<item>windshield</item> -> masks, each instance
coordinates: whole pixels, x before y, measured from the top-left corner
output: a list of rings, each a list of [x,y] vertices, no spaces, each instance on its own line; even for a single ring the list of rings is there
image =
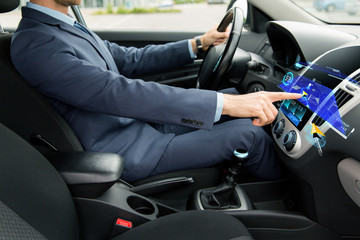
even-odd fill
[[[303,9],[317,18],[328,23],[339,24],[347,23],[348,24],[360,24],[360,0],[292,0],[294,3]]]
[[[82,0],[80,6],[83,15],[88,27],[93,30],[121,30],[172,31],[188,31],[190,30],[199,32],[207,31],[209,27],[218,24],[224,15],[230,1],[231,0],[137,0]],[[339,24],[343,23],[356,24],[360,24],[360,0],[287,0],[292,2],[307,12],[319,19],[328,23]],[[8,13],[4,13],[0,15],[0,24],[7,30],[15,30],[21,17],[20,6],[18,9]],[[278,4],[276,8],[286,11],[285,5]],[[21,6],[25,5],[28,0],[21,0]],[[288,20],[286,19],[277,19],[280,20]],[[264,2],[269,0],[261,0]]]

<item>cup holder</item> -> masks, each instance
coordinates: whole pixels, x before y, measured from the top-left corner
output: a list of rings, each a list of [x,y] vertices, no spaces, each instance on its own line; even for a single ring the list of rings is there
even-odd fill
[[[150,215],[154,213],[155,211],[155,206],[145,199],[141,198],[137,196],[130,196],[127,198],[127,202],[130,207],[137,212],[141,214],[148,215]]]

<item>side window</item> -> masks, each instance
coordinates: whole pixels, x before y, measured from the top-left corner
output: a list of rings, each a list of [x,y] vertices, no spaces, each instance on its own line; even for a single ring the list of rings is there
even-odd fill
[[[21,0],[21,2],[18,8],[10,12],[6,13],[1,13],[0,16],[0,27],[1,25],[3,29],[7,31],[14,31],[16,28],[21,18],[21,6],[25,5],[27,1],[23,0]]]
[[[102,0],[84,0],[81,4],[81,11],[89,28],[96,30],[130,30],[163,31],[206,31],[215,24],[219,24],[227,9],[228,0],[147,0],[140,1],[136,0],[112,0],[108,1]]]
[[[80,9],[86,22],[88,27],[93,30],[111,31],[122,30],[161,31],[206,31],[212,26],[219,24],[226,11],[229,1],[230,0],[138,0],[81,0]],[[21,18],[21,6],[24,6],[28,0],[21,0],[21,5],[15,10],[11,12],[0,14],[0,24],[6,30],[11,31],[15,30]]]

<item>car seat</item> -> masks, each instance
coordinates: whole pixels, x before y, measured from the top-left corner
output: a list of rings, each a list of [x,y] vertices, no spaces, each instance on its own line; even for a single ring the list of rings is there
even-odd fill
[[[36,150],[12,131],[0,124],[0,239],[57,239],[66,240],[79,239],[82,235],[79,229],[79,224],[75,204],[65,183],[59,174],[49,162]],[[171,214],[143,224],[132,229],[114,238],[117,240],[140,239],[153,240],[164,239],[211,240],[232,239],[243,240],[252,239],[247,230],[242,223],[233,217],[225,214],[213,211],[188,211]]]

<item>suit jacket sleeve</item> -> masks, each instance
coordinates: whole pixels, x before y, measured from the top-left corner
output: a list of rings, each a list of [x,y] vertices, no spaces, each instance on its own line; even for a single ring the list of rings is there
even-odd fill
[[[127,77],[133,77],[148,73],[154,73],[173,68],[185,64],[190,63],[194,60],[190,58],[188,47],[188,40],[182,40],[184,41],[175,42],[162,45],[148,45],[142,48],[128,47],[127,48],[107,41],[103,41],[111,53],[118,68],[121,74]]]
[[[158,123],[188,125],[192,121],[201,124],[191,124],[192,127],[212,129],[216,107],[216,92],[196,89],[185,89],[167,86],[151,82],[145,82],[139,79],[130,79],[115,72],[93,64],[90,59],[82,59],[77,56],[76,46],[45,32],[21,31],[14,35],[11,47],[12,61],[17,69],[34,87],[47,96],[80,109]],[[129,52],[110,44],[106,43],[110,50],[111,54],[115,57],[117,66],[128,75],[138,74],[147,71],[154,66],[155,60],[147,55],[160,48],[146,49],[139,52],[133,49]],[[158,59],[162,54],[167,54],[178,47],[177,43],[163,49],[154,58]],[[137,59],[135,66],[125,67],[131,60],[126,60],[129,54],[131,59]],[[148,61],[152,62],[148,68],[144,67]],[[170,60],[170,64],[164,67],[175,65]],[[92,56],[96,59],[100,56]],[[125,54],[124,58],[119,56]]]

